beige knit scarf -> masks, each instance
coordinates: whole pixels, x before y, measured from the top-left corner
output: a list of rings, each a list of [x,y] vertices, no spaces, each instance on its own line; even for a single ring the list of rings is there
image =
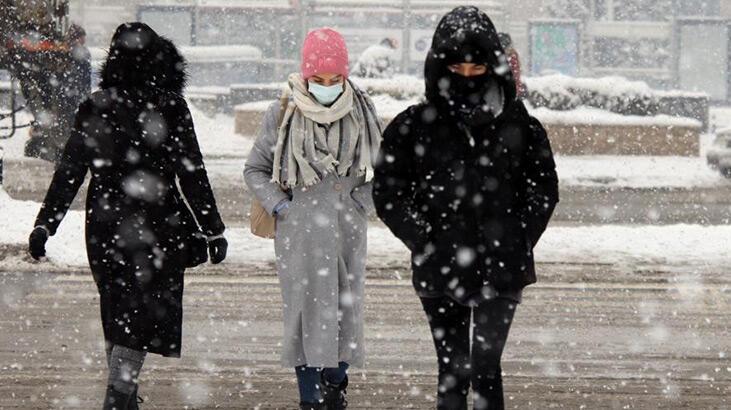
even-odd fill
[[[373,164],[377,156],[382,134],[382,129],[374,108],[369,99],[349,81],[345,81],[343,94],[329,107],[324,106],[315,100],[308,91],[306,81],[297,73],[289,75],[289,88],[291,96],[278,132],[278,137],[274,155],[272,182],[291,187],[299,185],[311,186],[317,183],[328,174],[367,176],[365,180],[371,180],[373,173]],[[283,170],[283,160],[286,161],[286,176]]]

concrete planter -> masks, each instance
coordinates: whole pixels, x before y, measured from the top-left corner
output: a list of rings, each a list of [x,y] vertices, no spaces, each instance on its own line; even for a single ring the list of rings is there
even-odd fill
[[[700,152],[700,127],[660,126],[656,125],[594,125],[576,124],[578,125],[544,123],[554,151],[562,155],[636,155],[659,156],[698,156]]]
[[[704,130],[708,130],[710,125],[710,119],[709,108],[710,104],[709,97],[705,95],[674,95],[671,93],[667,93],[659,99],[658,113],[663,114],[695,119],[701,122]]]
[[[234,129],[235,133],[245,136],[255,136],[261,124],[265,112],[267,108],[273,101],[269,100],[260,102],[239,105],[234,108],[234,114],[235,118]]]

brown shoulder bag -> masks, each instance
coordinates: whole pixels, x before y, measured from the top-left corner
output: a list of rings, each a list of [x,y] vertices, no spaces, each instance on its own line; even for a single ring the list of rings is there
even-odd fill
[[[261,238],[272,239],[275,237],[276,225],[275,217],[269,214],[262,205],[256,198],[252,198],[250,214],[250,225],[252,234]],[[280,98],[280,111],[278,119],[278,123],[277,131],[281,127],[287,107],[289,103],[289,97],[285,91]]]

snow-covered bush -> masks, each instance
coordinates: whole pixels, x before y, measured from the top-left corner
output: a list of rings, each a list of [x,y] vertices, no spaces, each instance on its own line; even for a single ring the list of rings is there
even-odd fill
[[[524,78],[528,93],[527,98],[533,107],[544,107],[552,110],[565,111],[574,109],[582,104],[578,96],[566,87],[569,77],[554,75],[543,77]]]
[[[550,76],[526,78],[526,82],[528,89],[528,101],[535,107],[543,107],[560,111],[570,110],[580,106],[594,107],[625,115],[656,115],[658,111],[660,96],[645,83],[640,81],[631,81],[621,77],[587,78],[577,78],[561,75],[550,75]]]
[[[359,57],[351,73],[354,76],[366,78],[391,78],[396,72],[396,61],[397,53],[395,49],[384,45],[378,44],[367,48]]]
[[[423,97],[425,90],[424,80],[415,76],[403,75],[396,75],[392,77],[383,79],[369,78],[361,78],[353,77],[352,81],[371,95],[385,94],[399,100],[408,100]]]

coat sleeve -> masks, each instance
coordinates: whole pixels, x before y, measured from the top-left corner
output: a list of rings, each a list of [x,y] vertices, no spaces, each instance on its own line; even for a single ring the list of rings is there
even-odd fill
[[[428,242],[429,227],[414,198],[416,185],[418,181],[413,170],[413,147],[407,125],[402,121],[406,113],[402,113],[385,130],[376,166],[373,187],[373,198],[378,216],[401,241],[413,252],[421,252]]]
[[[54,235],[58,227],[68,210],[84,180],[88,169],[88,162],[86,156],[82,120],[89,112],[88,104],[82,104],[76,116],[70,137],[65,146],[56,168],[50,185],[38,215],[35,222],[35,226],[45,226],[49,231],[50,235]]]
[[[558,178],[552,151],[545,129],[537,119],[531,117],[529,127],[529,142],[527,148],[526,169],[525,173],[526,179],[526,207],[523,211],[528,237],[532,246],[536,245],[545,230],[559,200]]]
[[[178,107],[177,120],[177,127],[180,151],[177,163],[176,172],[182,192],[204,233],[208,236],[220,235],[224,232],[225,226],[219,213],[215,199],[205,167],[197,139],[191,114],[183,99],[175,102]]]
[[[254,145],[247,159],[243,173],[245,181],[249,189],[267,212],[272,215],[277,204],[290,197],[275,183],[271,182],[272,178],[274,151],[278,136],[278,120],[281,104],[277,101],[271,105],[265,114]]]

